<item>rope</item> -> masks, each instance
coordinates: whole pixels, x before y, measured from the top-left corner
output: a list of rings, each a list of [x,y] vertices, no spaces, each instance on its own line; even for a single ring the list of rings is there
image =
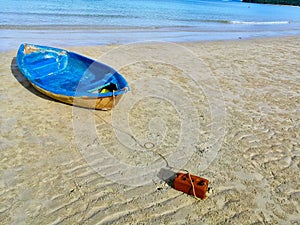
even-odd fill
[[[179,168],[169,165],[169,163],[165,157],[160,153],[153,150],[151,149],[155,146],[154,145],[152,142],[146,142],[144,145],[139,142],[134,136],[120,128],[115,126],[108,122],[107,121],[96,114],[95,114],[97,117],[113,128],[118,130],[122,132],[130,137],[141,147],[147,149],[145,150],[150,150],[151,152],[157,155],[166,163],[166,167],[173,170],[184,171],[186,172],[190,181],[192,188],[193,193],[193,197],[198,200],[202,200],[202,199],[196,196],[195,186],[194,185],[189,171],[183,168]],[[145,145],[147,144],[152,144],[153,146],[153,147],[147,148]]]
[[[202,200],[200,198],[196,196],[195,187],[190,174],[188,171],[187,175],[188,174],[191,184],[193,193],[193,197],[197,199],[198,200]]]
[[[113,102],[113,107],[115,107],[115,99],[114,90],[112,90]]]
[[[154,148],[155,144],[151,142],[147,142],[144,144],[144,148],[146,148],[148,150],[152,148]]]

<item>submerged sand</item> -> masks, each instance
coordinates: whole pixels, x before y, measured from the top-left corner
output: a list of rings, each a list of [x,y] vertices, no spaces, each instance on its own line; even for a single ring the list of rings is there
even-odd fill
[[[14,58],[17,52],[0,53],[1,98],[0,187],[0,224],[202,224],[300,224],[300,180],[299,176],[300,158],[300,64],[300,37],[176,44],[164,43],[147,43],[122,46],[82,47],[69,49],[107,63],[120,71],[129,82],[131,89],[113,111],[96,111],[78,108],[54,101],[40,94],[31,87],[18,70]],[[169,181],[165,179],[167,171],[178,172],[173,168],[168,168],[160,155],[166,157],[170,166],[188,169],[193,174],[208,178],[212,192],[206,200],[201,201],[173,189]]]

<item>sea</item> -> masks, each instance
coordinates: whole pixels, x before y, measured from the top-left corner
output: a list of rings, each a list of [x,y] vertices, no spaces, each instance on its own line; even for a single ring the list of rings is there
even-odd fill
[[[74,46],[120,44],[136,42],[158,41],[177,42],[185,42],[209,40],[221,40],[300,35],[300,7],[276,5],[245,3],[239,0],[0,0],[0,51],[5,51],[15,49],[22,43],[31,43],[55,46]]]

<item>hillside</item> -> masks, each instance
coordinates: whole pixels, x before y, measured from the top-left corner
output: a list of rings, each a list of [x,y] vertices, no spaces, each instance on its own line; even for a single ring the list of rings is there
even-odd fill
[[[243,2],[257,3],[272,4],[291,5],[300,6],[300,1],[298,0],[243,0]]]

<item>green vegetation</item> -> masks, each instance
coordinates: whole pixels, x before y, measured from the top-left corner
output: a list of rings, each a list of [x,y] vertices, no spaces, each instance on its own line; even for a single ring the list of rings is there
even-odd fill
[[[256,3],[273,4],[290,5],[300,6],[300,1],[298,0],[243,0],[243,2]]]

